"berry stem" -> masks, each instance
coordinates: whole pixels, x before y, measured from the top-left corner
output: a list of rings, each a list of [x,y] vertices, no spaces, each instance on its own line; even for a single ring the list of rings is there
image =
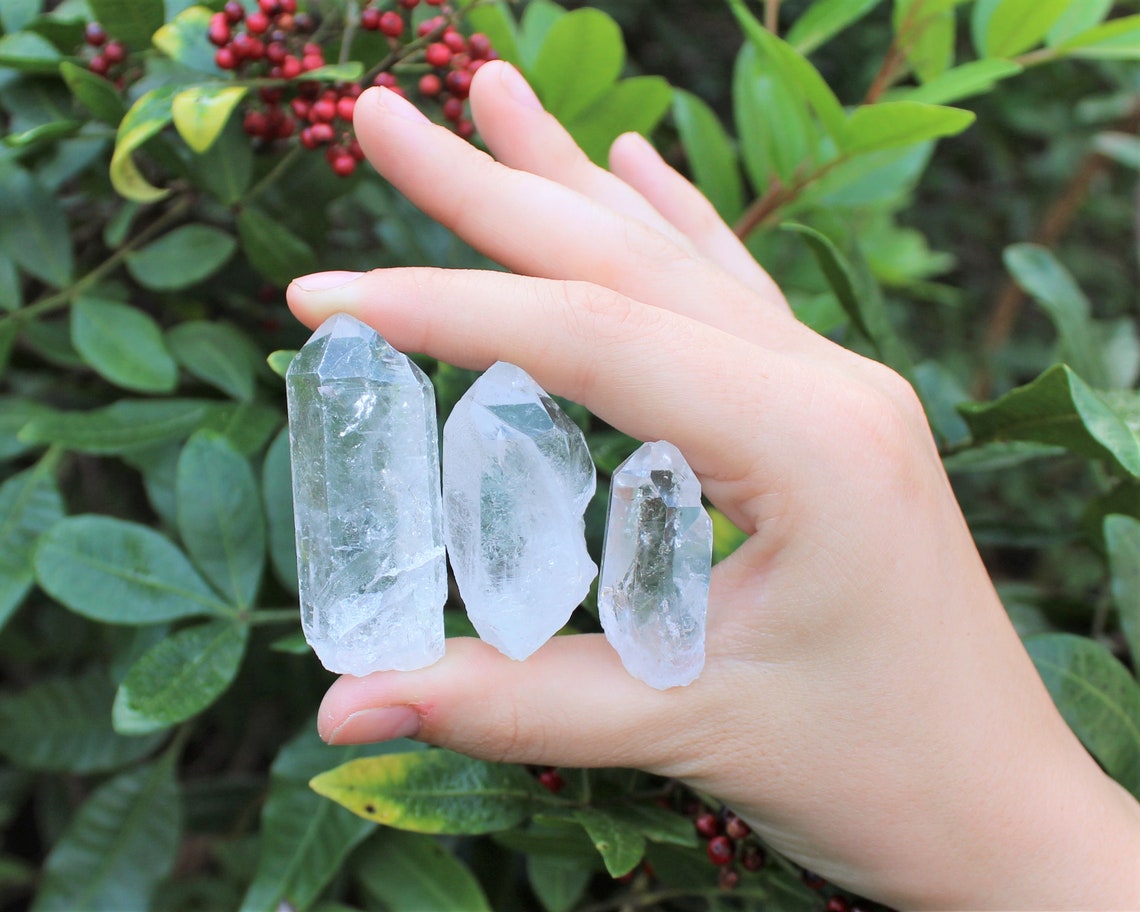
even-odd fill
[[[294,146],[252,187],[243,196],[237,205],[238,209],[246,205],[279,179],[287,172],[297,160],[304,149],[302,146]]]

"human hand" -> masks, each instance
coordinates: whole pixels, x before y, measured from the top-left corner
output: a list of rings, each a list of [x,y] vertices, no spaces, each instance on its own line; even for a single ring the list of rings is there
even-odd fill
[[[1060,719],[1004,613],[957,506],[914,391],[892,371],[832,344],[795,321],[778,289],[699,194],[635,135],[620,137],[611,152],[611,174],[591,164],[508,65],[493,62],[480,69],[472,88],[472,115],[498,163],[424,118],[392,92],[371,90],[356,103],[357,137],[377,169],[420,208],[514,272],[508,273],[411,268],[306,276],[289,287],[289,306],[310,327],[339,310],[373,324],[395,347],[479,370],[500,359],[519,364],[548,390],[583,404],[610,424],[642,440],[667,439],[682,449],[711,501],[750,536],[746,544],[713,570],[705,670],[690,687],[659,692],[630,677],[600,634],[555,638],[521,664],[475,639],[450,640],[444,660],[425,670],[340,678],[329,691],[320,713],[321,734],[337,744],[409,736],[483,758],[536,764],[637,767],[681,779],[725,801],[776,849],[856,892],[904,907],[1139,907],[1140,809],[1093,762]]]

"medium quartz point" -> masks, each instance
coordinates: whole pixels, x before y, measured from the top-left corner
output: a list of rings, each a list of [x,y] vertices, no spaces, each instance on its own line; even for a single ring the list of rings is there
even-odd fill
[[[286,374],[302,626],[307,640],[328,670],[360,676],[378,670],[409,670],[433,664],[444,654],[443,607],[447,592],[445,552],[442,543],[438,443],[434,389],[419,368],[369,327],[347,314],[337,314],[326,320],[294,358]]]
[[[595,470],[582,432],[523,369],[500,361],[482,375],[455,406],[443,431],[444,536],[455,577],[469,616],[480,636],[512,659],[523,660],[561,628],[587,593],[597,571],[585,546],[583,514],[596,488]]]
[[[659,690],[689,684],[702,672],[705,656],[705,629],[712,556],[712,523],[701,502],[701,485],[679,450],[669,442],[646,442],[617,468],[612,477],[598,600],[600,620],[609,642],[614,646],[629,673]]]

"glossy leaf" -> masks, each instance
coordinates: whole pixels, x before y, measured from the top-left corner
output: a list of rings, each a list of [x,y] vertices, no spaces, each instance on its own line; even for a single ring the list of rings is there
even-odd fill
[[[362,817],[392,827],[430,834],[478,834],[514,826],[542,805],[537,801],[535,781],[518,766],[487,763],[441,749],[411,754],[397,754],[353,761],[314,778],[310,785],[319,794],[336,801]]]
[[[634,825],[592,808],[583,808],[573,812],[571,816],[582,825],[604,860],[607,870],[612,877],[621,877],[633,869],[643,858],[645,850],[645,838],[639,829]]]
[[[852,114],[848,126],[846,153],[853,155],[915,144],[938,138],[955,135],[967,129],[977,117],[971,112],[960,109],[907,101],[899,101],[862,106]]]
[[[1006,248],[1003,255],[1005,265],[1019,286],[1039,303],[1051,318],[1060,336],[1061,359],[1067,363],[1090,385],[1099,388],[1108,387],[1108,372],[1100,342],[1094,335],[1090,304],[1070,273],[1047,248],[1033,244],[1017,244]]]
[[[23,301],[23,295],[20,280],[14,260],[0,248],[0,310],[11,312],[21,308]]]
[[[200,154],[210,148],[218,138],[234,110],[248,92],[248,87],[219,84],[210,84],[186,88],[173,97],[172,110],[174,126],[192,150]]]
[[[123,734],[144,734],[163,729],[192,717],[212,705],[230,685],[236,676],[244,654],[248,628],[232,621],[216,621],[185,628],[161,640],[133,664],[119,688],[113,706],[112,719],[115,730]]]
[[[355,857],[353,869],[366,894],[377,900],[391,912],[421,912],[429,909],[433,912],[490,912],[491,908],[478,881],[466,866],[431,836],[395,830],[382,830],[373,837]]]
[[[528,855],[526,860],[529,885],[547,912],[568,912],[577,905],[582,898],[594,872],[590,868],[562,859],[536,855]]]
[[[50,408],[28,397],[0,396],[0,460],[7,460],[26,452],[33,447],[19,439],[18,435],[21,430],[32,418],[53,412]]]
[[[271,353],[267,356],[266,361],[271,370],[279,377],[284,378],[288,368],[293,358],[297,354],[296,350],[279,350]]]
[[[315,271],[317,267],[316,255],[308,244],[280,223],[260,210],[251,206],[243,209],[236,220],[243,252],[252,266],[266,278],[280,287],[285,287],[297,276]]]
[[[985,26],[983,42],[979,50],[984,57],[1012,57],[1039,44],[1073,0],[1000,0],[990,14]]]
[[[163,24],[165,17],[165,9],[163,0],[87,0],[95,21],[101,22],[109,35],[122,41],[133,48],[144,49],[150,46],[152,36]]]
[[[256,364],[253,359],[257,348],[237,329],[228,324],[203,320],[183,322],[169,330],[166,337],[167,345],[179,363],[196,378],[217,388],[234,398],[245,401],[252,399],[254,393]]]
[[[260,582],[265,559],[265,532],[260,497],[250,464],[225,438],[212,431],[198,431],[186,443],[178,463],[176,489],[178,529],[184,546],[199,570],[235,605],[244,608],[252,604]]]
[[[1028,441],[1061,446],[1079,455],[1107,461],[1133,476],[1140,476],[1140,441],[1120,416],[1067,365],[1060,364],[1050,368],[1029,384],[1013,390],[994,402],[962,405],[959,409],[969,426],[975,445],[996,441]]]
[[[152,41],[155,47],[166,56],[184,66],[215,75],[217,70],[214,58],[217,49],[208,40],[208,28],[212,11],[205,6],[195,5],[184,10],[154,33]]]
[[[1111,574],[1111,588],[1121,627],[1129,646],[1134,668],[1140,674],[1140,520],[1131,516],[1115,514],[1106,517],[1104,523],[1104,536]]]
[[[787,35],[787,41],[801,54],[808,54],[863,17],[879,4],[880,0],[815,0],[791,27]]]
[[[1069,634],[1046,634],[1029,638],[1025,645],[1060,713],[1082,742],[1108,773],[1135,796],[1140,797],[1140,686],[1117,659],[1095,640]]]
[[[88,774],[110,771],[136,761],[151,752],[161,740],[161,736],[125,737],[111,729],[111,711],[115,686],[101,669],[78,676],[43,679],[19,692],[0,694],[0,724],[5,735],[0,741],[0,754],[21,767],[37,771]]]
[[[715,113],[704,101],[689,92],[673,89],[672,113],[688,162],[691,174],[697,186],[712,203],[722,218],[731,225],[739,216],[744,207],[744,192],[736,150]]]
[[[127,256],[127,269],[139,283],[150,289],[162,291],[182,289],[201,281],[219,270],[235,251],[236,243],[233,237],[218,228],[200,224],[190,224],[176,228],[139,250]]]
[[[932,3],[925,0],[894,0],[892,21],[897,43],[902,49],[907,61],[920,81],[926,83],[939,77],[952,65],[955,51],[956,23],[954,4],[944,3]]]
[[[614,83],[620,74],[625,60],[625,47],[620,28],[610,16],[598,9],[583,8],[559,17],[547,31],[529,73],[533,85],[548,110],[565,124],[600,99]]]
[[[228,439],[239,452],[246,456],[251,456],[260,451],[268,442],[281,423],[283,415],[277,408],[254,402],[227,404],[212,411],[203,422],[202,428],[216,431]]]
[[[28,172],[16,167],[0,167],[0,248],[22,269],[53,287],[62,288],[71,281],[73,268],[72,244],[67,219],[57,198],[51,194]]]
[[[1094,138],[1094,148],[1101,154],[1117,162],[1135,170],[1140,170],[1140,138],[1131,134],[1113,131],[1108,131],[1097,134]]]
[[[173,116],[172,103],[174,95],[181,89],[176,85],[168,85],[151,90],[137,99],[120,122],[117,133],[115,146],[110,165],[110,177],[115,190],[126,199],[143,203],[154,202],[166,196],[170,191],[154,187],[143,177],[132,157],[133,153],[156,134],[169,124]]]
[[[173,868],[181,838],[181,805],[172,762],[164,760],[126,772],[99,786],[83,804],[46,860],[42,884],[32,906],[33,912],[71,912],[82,909],[114,910],[145,909],[156,886]]]
[[[1023,72],[1023,67],[1011,61],[998,59],[989,59],[970,62],[946,71],[936,78],[919,87],[906,91],[906,100],[938,105],[950,104],[989,91],[999,82]]]
[[[225,205],[230,206],[240,201],[252,182],[254,159],[254,148],[243,128],[239,118],[231,118],[218,139],[205,153],[194,156],[189,163],[193,179],[201,188],[212,194]]]
[[[70,61],[64,61],[59,66],[60,74],[76,99],[96,117],[107,124],[118,125],[126,110],[119,94],[108,80]]]
[[[558,20],[568,14],[564,8],[549,0],[530,0],[522,14],[520,27],[517,33],[517,46],[520,60],[525,72],[529,72],[536,60],[542,44],[549,31]]]
[[[501,58],[518,67],[524,66],[517,43],[517,29],[514,17],[503,0],[495,0],[495,2],[474,4],[465,10],[464,17],[472,30],[486,35]]]
[[[766,68],[759,54],[752,45],[744,45],[738,55],[734,71],[734,122],[740,142],[742,160],[753,189],[762,194],[774,179],[790,184],[801,165],[811,161],[816,138],[806,101]]]
[[[265,507],[269,555],[273,569],[280,583],[291,593],[296,594],[298,590],[298,571],[297,567],[288,428],[283,428],[267,450],[262,471],[262,497]]]
[[[88,618],[114,624],[148,624],[194,616],[230,613],[191,566],[185,555],[168,539],[148,527],[105,516],[87,515],[67,518],[56,524],[41,538],[35,556],[35,571],[40,586],[68,608]]]
[[[6,479],[0,486],[0,630],[4,625],[29,591],[34,580],[33,557],[36,544],[42,534],[63,517],[64,507],[58,488],[48,466],[42,463]]]
[[[80,295],[71,309],[71,337],[74,345],[87,364],[106,380],[126,389],[141,392],[170,392],[176,387],[177,367],[164,342],[162,332],[152,317],[137,308],[90,295]]]
[[[1073,0],[1046,34],[1046,42],[1047,46],[1056,46],[1097,26],[1105,19],[1112,8],[1115,0]]]
[[[8,33],[20,31],[35,20],[42,12],[42,0],[6,0],[0,7],[0,26]]]
[[[1140,59],[1140,14],[1115,19],[1088,30],[1058,45],[1055,49],[1060,54],[1081,59],[1126,60]]]
[[[58,68],[61,55],[52,43],[34,31],[23,31],[3,35],[0,39],[0,67],[7,67],[29,73],[52,73]]]
[[[568,124],[568,129],[581,147],[593,161],[605,165],[610,147],[619,134],[630,131],[650,133],[669,109],[673,90],[663,78],[644,76],[626,79],[614,85]]]

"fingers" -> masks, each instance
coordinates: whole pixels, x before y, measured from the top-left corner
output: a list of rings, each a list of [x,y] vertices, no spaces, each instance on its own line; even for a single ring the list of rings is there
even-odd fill
[[[346,311],[375,327],[396,349],[421,352],[459,366],[482,370],[498,359],[517,363],[549,391],[576,401],[618,428],[642,440],[668,439],[679,447],[704,482],[706,493],[746,531],[751,531],[755,519],[741,514],[761,478],[768,484],[787,461],[786,448],[771,445],[803,416],[797,409],[816,381],[798,359],[754,346],[700,322],[655,308],[593,285],[542,280],[496,272],[405,268],[374,271],[351,279],[352,274],[319,274],[294,281],[286,293],[290,305],[301,320],[313,327],[334,311]],[[341,282],[351,280],[334,288],[319,288],[320,282]]]
[[[618,138],[610,150],[610,164],[613,174],[637,191],[639,196],[653,205],[658,212],[689,239],[698,251],[769,301],[776,302],[788,311],[786,300],[776,284],[720,217],[706,197],[662,159],[650,143],[637,133],[627,133]]]
[[[320,735],[334,744],[360,743],[409,736],[488,760],[578,766],[633,766],[652,769],[662,767],[668,752],[677,750],[666,735],[678,718],[687,718],[696,687],[658,691],[631,677],[602,635],[554,637],[524,662],[512,661],[484,642],[465,638],[447,640],[447,655],[435,665],[416,672],[379,672],[360,679],[344,675],[329,690],[318,714]]]
[[[409,103],[389,91],[368,91],[357,102],[355,124],[359,140],[372,163],[420,209],[511,270],[532,276],[587,281],[686,315],[742,337],[791,347],[803,341],[802,328],[776,303],[759,300],[732,277],[693,254],[692,249],[633,218],[616,213],[555,182],[499,164],[447,130],[431,124]]]

